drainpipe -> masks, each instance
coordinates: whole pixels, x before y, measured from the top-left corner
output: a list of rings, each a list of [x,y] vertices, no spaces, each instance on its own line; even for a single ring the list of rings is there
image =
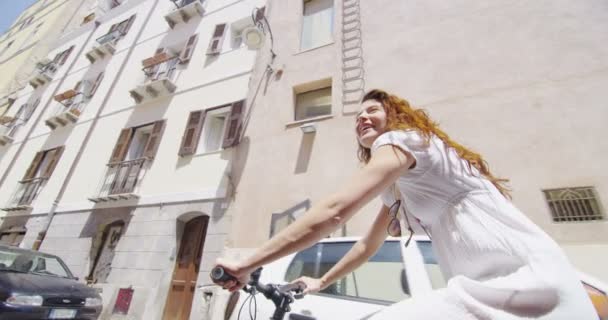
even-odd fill
[[[72,164],[57,196],[53,203],[48,215],[47,222],[44,227],[39,233],[34,245],[34,250],[38,250],[44,239],[54,217],[57,207],[61,200],[86,147],[99,120],[101,115],[109,100],[110,95],[113,91],[129,60],[143,32],[158,4],[159,0],[154,0],[152,7],[148,13],[143,24],[135,38],[132,45],[129,49],[120,68],[116,74],[110,87],[100,106],[84,139]]]

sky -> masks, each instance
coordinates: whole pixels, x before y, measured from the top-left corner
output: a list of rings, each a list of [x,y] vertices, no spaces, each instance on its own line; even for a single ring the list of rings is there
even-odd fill
[[[3,34],[12,24],[22,11],[38,0],[0,0],[0,34]]]

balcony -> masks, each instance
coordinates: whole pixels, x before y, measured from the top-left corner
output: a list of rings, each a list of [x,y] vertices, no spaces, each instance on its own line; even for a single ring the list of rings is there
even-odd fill
[[[31,209],[31,204],[42,189],[48,179],[41,177],[19,182],[19,186],[11,198],[9,202],[5,208],[2,208],[2,210],[7,211],[14,211]]]
[[[201,2],[201,0],[171,0],[175,4],[175,8],[172,11],[165,15],[165,19],[172,29],[176,24],[181,23],[186,23],[192,18],[196,16],[202,17],[204,12]]]
[[[84,100],[84,94],[73,89],[71,89],[55,96],[55,100],[59,102],[52,111],[51,116],[44,123],[53,130],[62,125],[62,127],[77,121],[86,104]]]
[[[145,74],[145,82],[129,92],[137,104],[141,103],[145,100],[150,100],[172,94],[176,90],[176,86],[172,80],[174,76],[176,67],[179,60],[178,56],[173,56],[165,52],[164,52],[147,59],[143,60],[143,70]]]
[[[103,202],[125,200],[139,198],[138,194],[140,185],[146,173],[149,162],[149,158],[140,158],[136,159],[108,164],[99,187],[95,195],[88,200],[96,203]]]
[[[51,81],[57,69],[56,63],[51,62],[45,63],[47,64],[38,63],[36,68],[32,76],[29,81],[29,84],[34,88],[41,86]]]
[[[113,55],[116,49],[116,43],[124,36],[124,32],[120,30],[115,30],[115,31],[108,33],[101,37],[96,40],[97,44],[90,50],[85,54],[88,60],[92,63],[99,59],[103,59],[107,56]]]
[[[3,145],[9,144],[13,142],[16,131],[19,126],[16,122],[17,121],[12,121],[4,124],[0,124],[0,146],[5,146]]]

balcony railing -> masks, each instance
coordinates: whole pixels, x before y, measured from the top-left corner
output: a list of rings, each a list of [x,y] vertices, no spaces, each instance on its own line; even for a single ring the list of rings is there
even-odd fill
[[[171,0],[175,6],[172,11],[165,15],[165,19],[168,23],[172,29],[176,24],[181,22],[186,23],[193,17],[197,15],[202,17],[204,12],[201,0]]]
[[[19,185],[6,207],[1,209],[7,211],[22,210],[30,208],[32,203],[40,192],[49,178],[45,178],[41,177],[19,182]]]
[[[103,45],[107,43],[115,44],[116,41],[125,35],[123,31],[121,30],[116,30],[114,31],[106,34],[96,39],[96,41],[99,45]]]
[[[150,82],[165,79],[172,80],[175,72],[176,67],[179,61],[179,57],[176,56],[160,62],[156,64],[146,67],[143,69],[146,76],[145,82]]]
[[[158,97],[169,95],[175,91],[176,87],[172,80],[175,74],[176,68],[179,61],[179,56],[171,56],[166,53],[162,53],[153,57],[143,60],[145,79],[143,84],[130,91],[131,96],[135,99],[136,103],[140,103],[145,99],[154,99]]]
[[[57,70],[57,65],[52,62],[45,64],[38,64],[33,76],[32,77],[29,82],[35,88],[48,82],[52,79],[54,75]]]
[[[108,164],[95,196],[88,199],[94,202],[115,201],[125,199],[137,198],[139,187],[147,171],[147,167],[149,162],[148,158],[140,158],[136,159]]]

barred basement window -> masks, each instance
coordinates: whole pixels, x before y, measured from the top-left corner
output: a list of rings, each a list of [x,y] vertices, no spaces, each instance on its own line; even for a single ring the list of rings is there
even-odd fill
[[[554,222],[562,222],[583,221],[602,220],[604,219],[596,193],[593,187],[576,187],[574,188],[566,188],[543,190],[546,199],[550,208],[552,216]]]

